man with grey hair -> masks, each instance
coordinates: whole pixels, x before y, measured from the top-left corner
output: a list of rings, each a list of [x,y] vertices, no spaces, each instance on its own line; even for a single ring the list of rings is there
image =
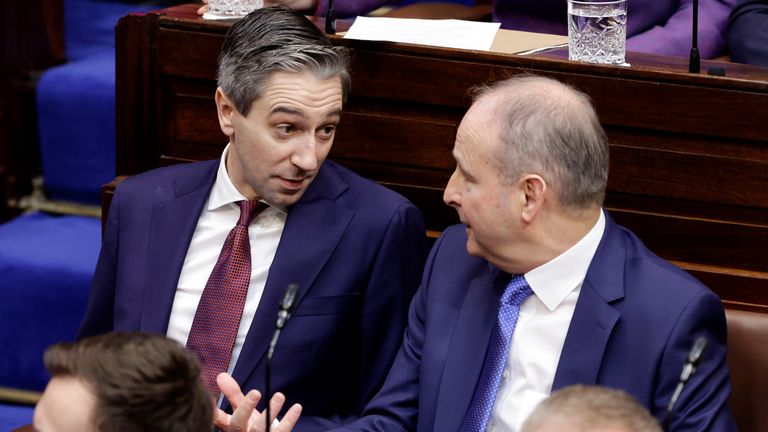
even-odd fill
[[[288,403],[302,402],[304,416],[298,426],[300,430],[322,429],[356,417],[380,387],[402,339],[409,302],[417,286],[426,254],[425,230],[420,212],[405,198],[326,159],[332,145],[350,83],[346,49],[335,47],[305,16],[279,7],[258,10],[232,25],[222,46],[215,99],[221,131],[230,139],[220,159],[158,169],[129,178],[118,187],[110,209],[88,309],[79,337],[110,331],[138,330],[163,334],[184,344],[201,358],[203,380],[214,398],[220,393],[215,376],[228,371],[242,388],[264,390],[267,351],[281,299],[290,283],[298,284],[299,292],[292,320],[285,328],[273,357],[272,388],[288,395]]]
[[[723,308],[717,296],[689,275],[650,252],[634,234],[613,222],[602,207],[608,176],[608,143],[588,96],[553,79],[525,75],[503,81],[481,91],[459,126],[453,151],[457,166],[444,192],[444,202],[456,209],[463,224],[446,229],[430,253],[419,290],[412,301],[404,341],[384,384],[359,421],[338,430],[380,432],[411,431],[519,431],[530,411],[553,391],[574,384],[600,385],[625,390],[658,417],[664,417],[689,351],[699,335],[710,340],[705,356],[677,401],[670,420],[671,431],[729,431],[736,430],[727,403],[731,388],[726,359],[726,326]]]
[[[521,432],[663,432],[658,421],[640,404],[624,391],[597,386],[573,385],[556,391],[541,403],[536,408],[523,424]]]

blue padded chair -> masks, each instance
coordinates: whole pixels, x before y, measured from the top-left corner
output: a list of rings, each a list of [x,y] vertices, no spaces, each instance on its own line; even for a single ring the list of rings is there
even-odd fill
[[[55,342],[73,340],[84,312],[101,241],[100,220],[94,217],[63,215],[36,212],[21,216],[0,226],[0,361],[0,386],[42,392],[49,378],[41,362],[44,350]],[[101,185],[115,176],[115,79],[114,28],[119,18],[131,12],[149,10],[155,7],[108,0],[65,0],[65,41],[68,63],[50,69],[43,74],[37,88],[37,104],[45,193],[50,200],[98,206]]]
[[[50,344],[64,340],[73,340],[85,310],[92,276],[98,255],[101,235],[100,222],[97,218],[74,216],[57,216],[38,212],[21,216],[0,226],[0,291],[4,300],[0,304],[0,321],[6,323],[0,327],[0,385],[7,387],[40,391],[45,387],[49,377],[42,364],[42,354]]]
[[[115,178],[115,69],[114,28],[119,18],[131,12],[151,10],[151,7],[118,2],[113,0],[65,0],[65,30],[67,63],[47,70],[41,78],[37,88],[37,106],[41,148],[46,194],[50,199],[72,201],[98,205],[100,186]]]
[[[14,429],[31,423],[33,416],[33,412],[34,408],[29,406],[25,406],[5,404],[0,404],[0,431],[10,431]]]

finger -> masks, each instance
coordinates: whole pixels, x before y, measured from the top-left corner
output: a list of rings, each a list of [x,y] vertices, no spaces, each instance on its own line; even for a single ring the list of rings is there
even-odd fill
[[[299,404],[294,404],[286,413],[281,420],[278,428],[276,432],[290,432],[296,424],[301,414],[302,410],[302,406]]]
[[[281,392],[275,393],[270,401],[270,423],[274,422],[274,420],[277,416],[285,402],[285,397]]]
[[[201,15],[205,14],[208,10],[208,6],[209,0],[202,0],[203,5],[197,10],[197,14],[200,15]]]
[[[214,417],[213,422],[216,427],[226,432],[229,428],[231,416],[222,410],[218,408],[214,412]]]
[[[243,400],[242,404],[236,409],[234,411],[230,419],[228,432],[244,432],[249,430],[249,421],[260,398],[261,397],[259,392],[255,390],[251,390]]]
[[[217,377],[217,384],[223,395],[234,409],[236,409],[243,403],[245,396],[242,392],[241,388],[231,375],[224,373],[220,373]]]

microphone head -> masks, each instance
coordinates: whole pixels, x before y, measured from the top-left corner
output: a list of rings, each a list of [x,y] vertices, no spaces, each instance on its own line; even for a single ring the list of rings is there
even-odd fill
[[[286,312],[291,313],[295,308],[299,290],[299,286],[296,284],[290,284],[288,287],[280,305],[281,310],[288,311]]]
[[[699,336],[696,340],[688,356],[688,362],[693,365],[697,365],[700,360],[708,342],[705,336]]]

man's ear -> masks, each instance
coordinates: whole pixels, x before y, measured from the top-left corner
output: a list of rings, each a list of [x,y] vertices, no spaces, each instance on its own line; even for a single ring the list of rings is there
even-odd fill
[[[521,216],[525,222],[529,223],[533,221],[538,213],[543,207],[546,197],[548,189],[546,182],[541,176],[534,174],[528,174],[523,177],[519,183],[524,201],[522,208]]]
[[[230,138],[234,135],[234,124],[233,117],[239,114],[238,112],[233,104],[227,96],[223,92],[219,86],[215,93],[215,100],[220,127],[223,133]]]

